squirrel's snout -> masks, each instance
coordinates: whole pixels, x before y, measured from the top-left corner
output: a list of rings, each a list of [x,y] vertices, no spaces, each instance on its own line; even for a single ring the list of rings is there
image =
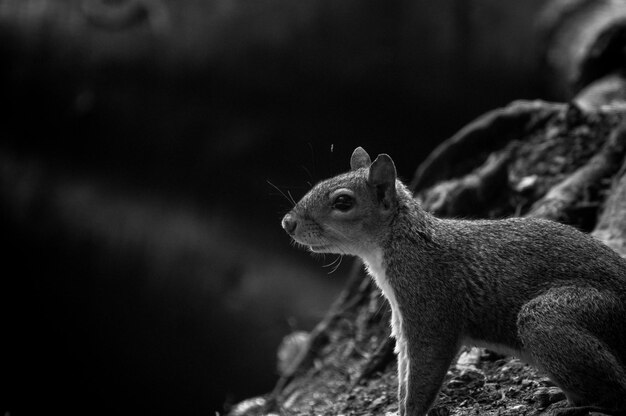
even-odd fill
[[[282,222],[282,226],[285,231],[290,235],[294,234],[297,227],[297,222],[295,218],[290,214],[286,214],[283,219]]]

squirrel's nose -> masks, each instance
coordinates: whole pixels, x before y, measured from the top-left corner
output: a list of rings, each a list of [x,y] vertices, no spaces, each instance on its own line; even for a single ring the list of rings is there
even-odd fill
[[[293,235],[297,227],[297,222],[295,218],[290,214],[286,214],[282,221],[282,226],[283,228],[288,234]]]

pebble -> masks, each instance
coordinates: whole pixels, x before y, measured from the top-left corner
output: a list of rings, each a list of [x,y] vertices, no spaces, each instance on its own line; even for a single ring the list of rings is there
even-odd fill
[[[463,352],[459,357],[456,364],[456,369],[462,371],[471,369],[475,369],[480,364],[482,352],[480,348],[473,347],[468,351]]]
[[[551,404],[566,399],[565,395],[562,390],[557,387],[542,387],[537,389],[531,398],[539,405],[540,408],[545,408]]]
[[[545,387],[554,387],[555,385],[553,381],[549,378],[547,377],[543,377],[538,380],[539,385]]]
[[[523,381],[522,379],[521,386],[524,388],[526,388],[534,384],[534,381],[529,379],[524,379]]]

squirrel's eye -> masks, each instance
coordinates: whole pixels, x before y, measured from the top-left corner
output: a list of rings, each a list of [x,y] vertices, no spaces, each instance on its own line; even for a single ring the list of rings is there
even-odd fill
[[[354,205],[354,198],[348,195],[344,194],[337,196],[333,202],[333,208],[344,212],[350,210]]]

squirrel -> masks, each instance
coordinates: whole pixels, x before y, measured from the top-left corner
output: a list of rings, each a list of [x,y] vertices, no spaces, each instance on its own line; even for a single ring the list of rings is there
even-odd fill
[[[351,171],[317,183],[282,219],[282,226],[294,241],[316,253],[333,253],[359,256],[391,307],[391,336],[395,337],[398,360],[398,382],[399,415],[422,416],[427,414],[437,396],[449,367],[463,345],[475,345],[517,357],[545,372],[567,397],[567,406],[553,412],[559,415],[585,415],[590,411],[599,411],[613,415],[626,414],[626,261],[606,245],[573,227],[546,220],[527,218],[512,218],[497,220],[470,220],[440,219],[425,211],[407,188],[397,177],[395,165],[387,154],[381,154],[372,162],[365,149],[357,147],[350,158]]]

